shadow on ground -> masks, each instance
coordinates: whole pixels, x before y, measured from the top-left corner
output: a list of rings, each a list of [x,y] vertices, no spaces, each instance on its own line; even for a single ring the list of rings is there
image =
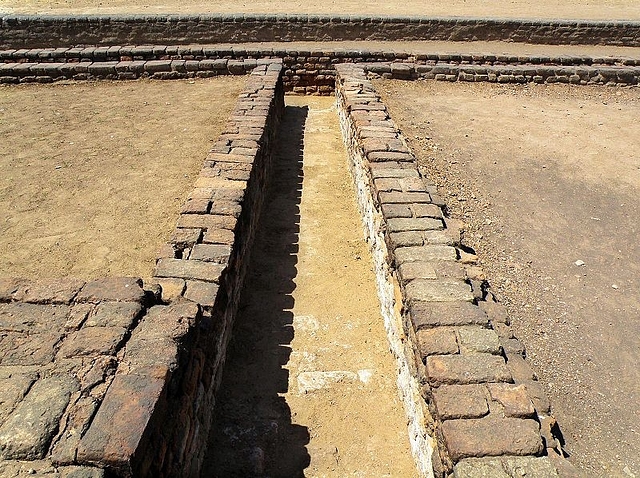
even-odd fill
[[[311,463],[306,447],[309,441],[308,428],[292,424],[290,408],[281,394],[287,392],[289,377],[284,365],[289,361],[293,336],[293,308],[299,233],[301,190],[302,186],[303,134],[308,111],[308,107],[286,107],[274,158],[271,183],[268,187],[265,206],[260,222],[231,343],[229,347],[225,369],[202,473],[202,478],[243,477],[251,476],[294,477],[304,476],[304,469]]]

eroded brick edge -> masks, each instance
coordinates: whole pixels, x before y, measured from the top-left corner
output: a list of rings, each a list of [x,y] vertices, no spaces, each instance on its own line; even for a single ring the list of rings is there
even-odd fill
[[[455,222],[445,217],[435,186],[419,175],[416,159],[369,80],[364,65],[337,65],[336,94],[342,129],[350,156],[351,167],[367,237],[373,251],[379,293],[392,351],[397,358],[400,372],[399,387],[407,411],[411,444],[420,472],[425,476],[506,476],[559,476],[550,458],[561,457],[562,451],[554,433],[556,425],[545,392],[525,359],[525,347],[513,335],[506,310],[488,289],[483,272],[474,265],[475,257],[464,251]]]
[[[225,128],[204,161],[203,168],[183,208],[170,242],[160,250],[153,283],[146,285],[136,278],[105,278],[87,282],[73,279],[28,280],[0,278],[0,383],[3,389],[0,428],[0,476],[20,475],[99,478],[104,476],[145,477],[198,477],[207,442],[216,393],[236,311],[268,177],[275,134],[284,106],[281,62],[276,60],[255,67],[249,76]]]

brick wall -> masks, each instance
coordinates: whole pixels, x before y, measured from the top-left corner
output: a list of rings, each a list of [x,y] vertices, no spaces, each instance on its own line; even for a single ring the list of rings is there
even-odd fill
[[[226,15],[150,15],[38,16],[3,16],[0,21],[0,48],[28,48],[79,45],[173,44],[232,42],[261,42],[373,40],[430,40],[451,41],[494,40],[554,44],[602,44],[628,46],[640,46],[640,23],[631,21],[512,20],[502,19],[395,17],[373,16],[351,16],[230,14]]]
[[[284,45],[276,46],[258,45],[164,45],[18,49],[0,50],[0,83],[50,82],[68,79],[80,80],[115,79],[123,80],[140,78],[171,79],[248,73],[259,64],[266,64],[280,57],[283,63],[283,83],[285,90],[303,94],[329,94],[333,91],[335,79],[335,65],[343,63],[363,63],[367,72],[386,78],[407,79],[421,78],[448,81],[479,81],[521,83],[528,82],[548,83],[557,82],[580,84],[637,85],[640,81],[640,59],[628,57],[565,56],[524,55],[518,56],[483,54],[414,53],[407,51],[366,49],[354,50],[319,45],[317,50]]]
[[[360,65],[337,65],[336,93],[342,128],[350,155],[351,166],[367,237],[372,248],[381,302],[392,350],[399,362],[399,385],[407,413],[413,452],[424,476],[521,476],[558,477],[550,456],[558,457],[549,402],[526,360],[524,346],[512,335],[506,310],[489,290],[477,267],[468,267],[473,261],[461,245],[459,231],[445,216],[435,187],[420,176],[416,160]]]
[[[281,63],[276,61],[254,67],[223,133],[208,154],[194,188],[185,203],[170,241],[159,253],[154,280],[149,285],[136,278],[106,278],[88,282],[72,279],[29,281],[8,278],[0,279],[0,406],[0,476],[23,475],[100,478],[107,476],[131,477],[198,477],[208,438],[217,391],[260,211],[268,178],[275,135],[284,106]]]

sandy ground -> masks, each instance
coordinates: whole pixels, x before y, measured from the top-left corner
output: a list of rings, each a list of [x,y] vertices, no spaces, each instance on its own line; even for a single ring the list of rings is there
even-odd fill
[[[225,123],[245,79],[227,77],[211,80],[156,82],[149,81],[10,86],[0,88],[0,188],[0,276],[39,277],[74,276],[84,278],[114,275],[151,276],[158,248],[168,240],[182,205],[198,173],[211,141],[216,139]]]
[[[286,111],[279,145],[274,181],[267,197],[267,212],[263,215],[225,372],[204,477],[260,476],[283,477],[415,477],[417,471],[410,452],[404,412],[396,390],[396,364],[389,351],[375,288],[372,259],[364,241],[333,98],[290,97]]]
[[[637,199],[640,191],[640,89],[529,85],[525,86],[428,82],[377,82],[378,87],[428,173],[440,186],[454,215],[466,223],[465,242],[477,250],[494,289],[508,307],[517,336],[525,343],[531,362],[551,396],[571,460],[589,476],[614,477],[640,477],[640,245],[638,241],[640,209]]]
[[[567,19],[640,20],[640,3],[635,0],[539,0],[535,2],[528,0],[434,0],[426,2],[402,2],[398,0],[334,0],[330,1],[312,0],[303,2],[299,0],[272,1],[260,0],[252,2],[231,0],[216,0],[207,2],[200,0],[151,0],[145,1],[111,0],[21,0],[0,0],[0,13],[46,13],[50,14],[89,13],[93,14],[132,13],[296,13],[354,14],[404,16],[448,16],[514,18],[562,18]]]

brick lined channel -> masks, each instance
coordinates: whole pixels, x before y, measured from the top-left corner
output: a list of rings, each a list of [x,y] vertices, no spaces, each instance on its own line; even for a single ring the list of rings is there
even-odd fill
[[[416,476],[415,465],[411,456],[404,415],[396,390],[396,373],[380,316],[371,260],[363,238],[333,98],[289,97],[274,160],[273,180],[266,194],[266,202],[258,233],[223,382],[209,449],[211,457],[204,476]]]
[[[523,356],[524,348],[511,334],[506,309],[484,290],[474,271],[464,266],[465,253],[454,227],[443,217],[440,200],[434,187],[421,178],[413,156],[360,65],[339,65],[337,93],[343,131],[350,152],[352,169],[366,230],[374,255],[380,296],[391,343],[399,363],[401,392],[404,396],[413,448],[419,464],[425,465],[432,451],[432,469],[422,468],[424,476],[444,476],[452,472],[457,477],[480,476],[559,476],[551,459],[560,459],[556,452],[548,399]],[[426,416],[427,430],[413,424],[423,421]],[[424,440],[420,432],[426,432],[433,440]]]

